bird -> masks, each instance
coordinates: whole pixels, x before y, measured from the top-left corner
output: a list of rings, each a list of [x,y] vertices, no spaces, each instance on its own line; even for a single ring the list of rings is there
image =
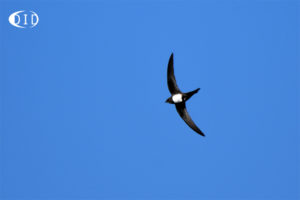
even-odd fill
[[[198,88],[190,92],[185,93],[181,92],[181,91],[177,85],[174,73],[174,64],[173,53],[172,53],[169,59],[167,73],[167,82],[168,88],[171,94],[171,98],[170,96],[165,102],[171,104],[175,104],[176,109],[181,118],[182,118],[189,127],[202,136],[206,136],[205,135],[197,126],[193,121],[187,111],[186,106],[186,101],[189,99],[201,89],[199,88]]]

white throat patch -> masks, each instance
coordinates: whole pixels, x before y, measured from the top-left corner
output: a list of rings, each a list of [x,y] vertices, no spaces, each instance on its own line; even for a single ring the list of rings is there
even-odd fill
[[[174,103],[179,103],[183,101],[182,98],[182,94],[176,94],[172,96],[172,99]]]

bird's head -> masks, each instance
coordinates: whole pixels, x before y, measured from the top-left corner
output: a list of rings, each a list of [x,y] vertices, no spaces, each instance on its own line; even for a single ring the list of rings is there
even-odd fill
[[[170,97],[164,102],[166,103],[173,104],[173,102],[172,97]]]

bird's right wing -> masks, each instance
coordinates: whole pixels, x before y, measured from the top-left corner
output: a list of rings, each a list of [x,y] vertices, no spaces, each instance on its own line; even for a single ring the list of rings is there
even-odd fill
[[[178,112],[181,117],[186,123],[189,127],[193,129],[194,131],[203,136],[205,136],[203,132],[198,128],[191,118],[186,109],[185,103],[183,101],[182,103],[176,104],[175,104],[177,112]]]
[[[174,94],[181,93],[180,89],[178,88],[174,74],[173,56],[173,53],[172,53],[169,59],[167,74],[168,87],[171,94]]]

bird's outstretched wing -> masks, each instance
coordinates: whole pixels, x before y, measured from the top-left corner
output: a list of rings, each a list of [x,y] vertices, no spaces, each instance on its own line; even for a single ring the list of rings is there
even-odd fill
[[[172,53],[169,59],[167,75],[168,87],[171,94],[174,94],[181,93],[180,89],[178,88],[174,74],[173,57],[173,53]]]
[[[205,136],[203,132],[198,128],[191,118],[186,109],[185,102],[181,102],[183,103],[175,104],[177,112],[178,112],[181,117],[186,123],[189,127],[193,129],[194,131],[203,136]]]

